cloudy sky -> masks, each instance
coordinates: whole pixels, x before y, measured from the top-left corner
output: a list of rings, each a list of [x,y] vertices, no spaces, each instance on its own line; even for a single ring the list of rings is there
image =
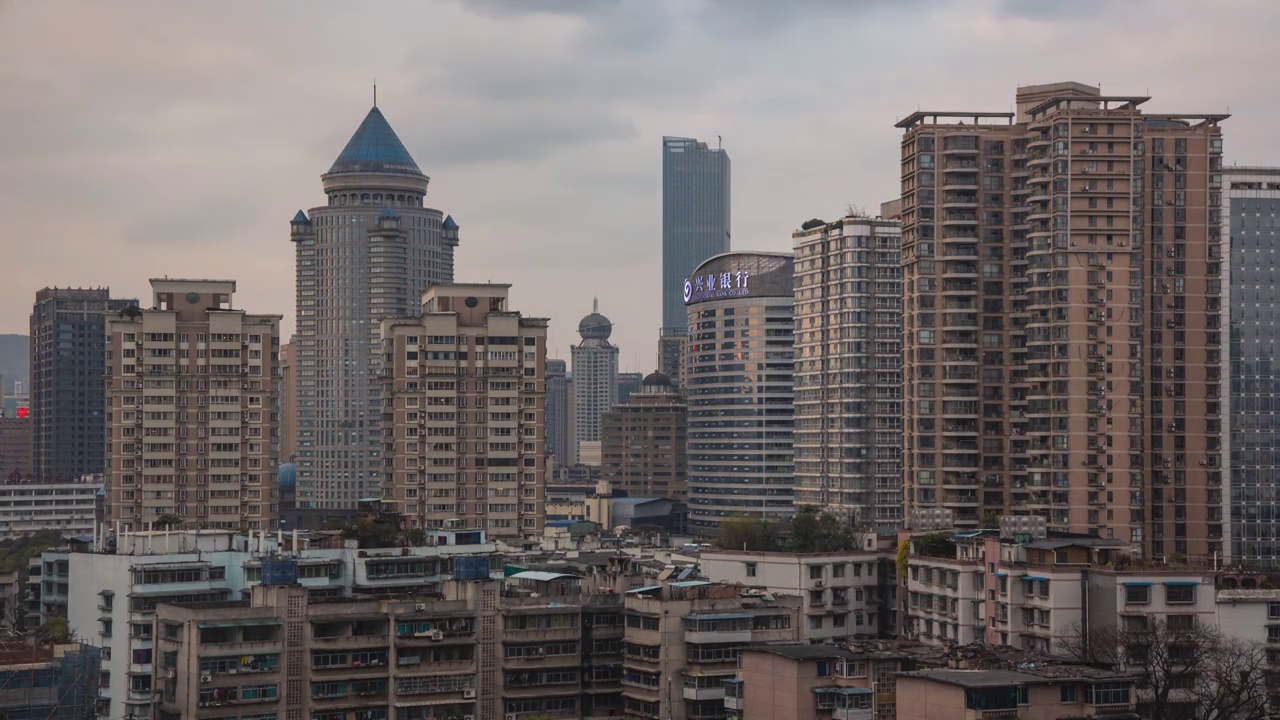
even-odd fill
[[[652,370],[660,313],[660,136],[724,137],[733,162],[733,240],[735,249],[788,250],[792,230],[809,217],[835,217],[849,202],[872,210],[897,190],[898,118],[918,109],[1009,110],[1016,85],[1068,80],[1098,84],[1112,94],[1151,94],[1153,111],[1231,112],[1225,144],[1229,164],[1280,164],[1274,129],[1280,110],[1279,51],[1280,3],[1273,0],[681,0],[413,0],[398,2],[221,0],[217,2],[0,0],[0,211],[7,282],[0,284],[0,332],[25,332],[34,290],[47,285],[110,285],[117,295],[147,297],[149,276],[236,278],[240,308],[284,314],[286,333],[293,328],[294,269],[287,220],[322,201],[320,178],[369,108],[375,78],[380,106],[432,183],[427,200],[461,222],[457,280],[512,282],[515,308],[552,319],[553,353],[565,357],[594,295],[614,322],[624,369]]]

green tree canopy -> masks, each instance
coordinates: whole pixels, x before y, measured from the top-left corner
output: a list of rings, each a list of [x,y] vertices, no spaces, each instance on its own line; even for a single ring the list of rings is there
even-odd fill
[[[730,518],[720,523],[717,546],[726,549],[754,551],[775,551],[780,549],[778,524],[753,515],[742,515]]]
[[[846,552],[857,548],[857,540],[852,530],[840,517],[811,505],[805,505],[798,509],[791,522],[791,531],[787,549],[792,552],[806,553]]]

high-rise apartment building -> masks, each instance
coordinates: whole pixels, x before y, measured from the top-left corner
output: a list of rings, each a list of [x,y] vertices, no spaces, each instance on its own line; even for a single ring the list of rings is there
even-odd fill
[[[509,284],[433,284],[423,295],[421,316],[382,322],[384,358],[383,381],[386,417],[384,498],[395,504],[411,527],[483,529],[492,537],[509,539],[543,534],[546,457],[546,319],[525,317],[508,307]]]
[[[547,448],[557,466],[569,466],[574,464],[576,458],[573,417],[574,401],[572,380],[566,360],[549,358],[546,362],[546,381],[547,393],[546,412],[547,424],[546,428]]]
[[[652,373],[644,378],[641,388],[602,417],[602,450],[601,479],[609,483],[614,490],[622,490],[632,497],[662,497],[686,501],[688,496],[686,447],[687,439],[687,408],[683,398],[664,374]]]
[[[30,416],[21,418],[0,416],[0,483],[14,483],[29,482],[34,480],[32,451],[34,423]]]
[[[1230,515],[1226,552],[1232,561],[1275,567],[1280,559],[1280,458],[1280,427],[1275,410],[1280,407],[1280,340],[1275,248],[1280,220],[1280,168],[1231,167],[1223,170],[1223,255],[1228,258],[1223,303],[1229,314],[1230,353],[1220,393],[1231,398],[1227,420],[1229,492],[1222,493],[1223,512]]]
[[[658,353],[658,371],[669,378],[678,388],[683,386],[684,345],[686,341],[686,333],[682,331],[676,335],[663,335],[659,338]]]
[[[280,350],[280,398],[279,411],[281,428],[279,458],[282,463],[295,461],[297,452],[297,395],[298,383],[297,346],[296,337],[294,342],[282,344]]]
[[[687,320],[682,299],[682,287],[685,280],[705,259],[730,251],[730,162],[727,152],[720,147],[713,148],[693,138],[663,137],[663,203],[662,336],[684,335]]]
[[[594,301],[592,313],[581,320],[577,328],[582,340],[571,349],[573,381],[575,441],[577,448],[576,463],[600,466],[601,417],[618,402],[618,348],[609,342],[612,329],[612,322],[599,312],[598,301]]]
[[[1140,109],[1148,97],[1102,95],[1095,86],[1063,83],[1018,88],[1015,113],[916,112],[901,121],[904,312],[904,474],[906,508],[947,508],[959,526],[975,527],[1005,513],[1043,515],[1051,528],[1118,538],[1156,557],[1212,554],[1223,550],[1222,376],[1221,129],[1222,114],[1146,114]]]
[[[351,508],[361,498],[379,494],[382,473],[381,390],[377,378],[381,357],[380,320],[418,315],[420,295],[430,283],[451,281],[459,228],[452,218],[424,205],[429,179],[419,168],[376,106],[368,114],[330,169],[321,177],[328,202],[305,213],[300,210],[291,223],[291,237],[296,249],[297,369],[297,423],[298,505],[313,508]]]
[[[278,470],[279,315],[257,315],[233,308],[234,281],[153,279],[151,308],[107,319],[106,392],[108,451],[106,461],[107,518],[124,530],[140,530],[169,514],[207,528],[258,530],[276,528],[278,513]]]
[[[618,389],[618,394],[615,404],[619,403],[626,402],[633,393],[640,391],[643,385],[646,376],[642,373],[638,372],[619,372],[617,379]]]
[[[136,300],[112,299],[108,288],[46,288],[37,292],[30,320],[31,379],[29,412],[33,424],[33,472],[42,482],[66,482],[91,474],[102,474],[105,455],[105,416],[103,384],[105,348],[105,319],[138,304]]]
[[[846,216],[839,220],[793,233],[795,260],[795,460],[796,502],[816,505],[839,513],[859,525],[893,531],[902,521],[901,276],[900,256],[901,228],[896,220]]]
[[[688,330],[685,395],[688,407],[689,532],[704,538],[716,537],[721,520],[743,514],[779,521],[793,513],[793,502],[794,262],[790,253],[736,252],[717,256],[701,264],[685,282],[683,294],[688,304]]]

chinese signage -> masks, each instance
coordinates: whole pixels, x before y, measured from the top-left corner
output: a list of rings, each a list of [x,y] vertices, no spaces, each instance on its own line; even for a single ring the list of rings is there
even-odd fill
[[[698,275],[685,279],[683,295],[685,303],[737,297],[745,297],[749,295],[749,273],[743,270],[739,270],[735,272],[712,272]]]

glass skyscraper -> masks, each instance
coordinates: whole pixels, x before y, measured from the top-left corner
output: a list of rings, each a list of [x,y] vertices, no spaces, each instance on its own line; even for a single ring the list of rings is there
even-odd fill
[[[730,159],[722,148],[711,148],[705,143],[691,138],[663,137],[663,203],[662,332],[663,336],[684,335],[687,319],[682,284],[704,260],[730,250]]]
[[[1230,489],[1226,509],[1230,514],[1229,554],[1234,562],[1276,567],[1280,554],[1280,399],[1280,312],[1277,308],[1277,242],[1280,229],[1280,168],[1236,168],[1224,169],[1224,233],[1229,239],[1229,279],[1226,303],[1230,313],[1229,428],[1229,467]]]

